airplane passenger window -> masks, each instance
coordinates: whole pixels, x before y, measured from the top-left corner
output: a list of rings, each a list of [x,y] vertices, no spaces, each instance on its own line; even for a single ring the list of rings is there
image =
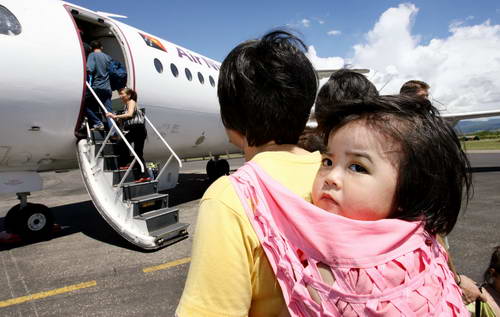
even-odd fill
[[[204,84],[204,79],[203,75],[199,72],[198,73],[198,78],[201,84]]]
[[[186,67],[185,72],[186,76],[189,81],[193,80],[192,79],[192,75],[189,69],[187,68]]]
[[[1,34],[12,36],[21,34],[22,28],[18,20],[14,15],[14,14],[5,7],[1,5],[0,6],[0,34]]]
[[[171,71],[174,77],[178,77],[179,73],[179,72],[175,64],[171,63],[170,67],[171,69]]]
[[[209,79],[210,83],[212,87],[215,87],[215,80],[214,79],[210,74]]]
[[[162,73],[163,71],[163,66],[160,60],[156,58],[154,60],[154,65],[156,69],[159,72],[157,73]]]

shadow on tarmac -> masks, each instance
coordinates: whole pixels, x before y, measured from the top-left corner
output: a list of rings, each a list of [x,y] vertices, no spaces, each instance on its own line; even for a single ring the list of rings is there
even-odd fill
[[[205,174],[200,174],[193,173],[189,174],[179,174],[179,178],[177,186],[171,189],[161,192],[164,193],[169,194],[169,206],[171,207],[191,201],[199,199],[203,196],[204,193],[211,183],[210,182]]]
[[[80,232],[93,239],[122,248],[147,253],[156,251],[158,250],[144,250],[130,243],[119,235],[100,215],[91,200],[51,208],[56,223],[61,226],[61,230],[53,233],[48,240],[55,239]],[[161,192],[169,194],[169,207],[195,200],[200,199],[210,183],[206,175],[196,174],[179,174],[179,183],[175,188]],[[40,242],[41,241],[23,241],[18,243],[0,244],[0,251],[13,249],[24,246]],[[0,231],[5,230],[4,218],[0,217]]]

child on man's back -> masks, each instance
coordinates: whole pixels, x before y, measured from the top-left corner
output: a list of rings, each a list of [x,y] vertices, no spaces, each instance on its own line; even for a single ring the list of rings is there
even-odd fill
[[[466,316],[467,312],[461,300],[461,294],[447,265],[445,252],[436,241],[436,234],[448,234],[455,224],[461,205],[464,186],[467,198],[471,181],[467,169],[469,163],[452,128],[440,118],[435,108],[426,100],[397,96],[387,96],[336,106],[320,120],[325,124],[320,127],[328,143],[312,191],[312,200],[316,206],[338,216],[333,218],[332,225],[337,234],[331,237],[331,262],[311,264],[317,268],[315,282],[307,286],[312,298],[326,310],[339,313],[343,316]]]

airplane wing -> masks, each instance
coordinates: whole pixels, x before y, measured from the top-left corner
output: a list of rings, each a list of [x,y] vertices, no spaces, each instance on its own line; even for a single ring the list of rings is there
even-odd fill
[[[340,69],[323,69],[321,70],[316,70],[316,72],[318,76],[319,79],[328,78],[334,73]],[[370,70],[368,69],[348,69],[351,71],[356,72],[361,74],[365,74],[370,72]]]
[[[489,111],[483,111],[475,112],[463,113],[441,114],[441,118],[442,117],[448,120],[454,121],[458,121],[466,119],[470,119],[487,117],[500,116],[500,110],[491,110]]]
[[[500,116],[500,110],[492,110],[488,111],[483,111],[463,113],[441,114],[441,117],[448,121],[453,127],[461,120],[467,119],[482,118],[487,117]],[[306,125],[307,128],[312,129],[317,128],[317,123],[314,117],[314,113],[312,113],[311,116]]]

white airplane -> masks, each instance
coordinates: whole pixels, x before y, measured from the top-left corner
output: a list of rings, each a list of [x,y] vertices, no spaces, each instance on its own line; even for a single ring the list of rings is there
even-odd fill
[[[52,225],[52,218],[46,206],[27,203],[27,195],[31,192],[41,190],[43,185],[39,172],[75,169],[80,167],[85,184],[94,203],[101,214],[119,233],[134,244],[147,249],[159,248],[185,234],[185,226],[177,224],[178,212],[168,207],[168,196],[157,194],[158,190],[175,187],[182,158],[216,156],[239,151],[228,140],[219,115],[216,89],[220,63],[187,49],[110,18],[110,14],[96,12],[67,2],[55,0],[0,0],[0,66],[2,77],[0,88],[0,193],[17,193],[21,203],[10,210],[6,218],[13,228],[27,235],[45,235]],[[157,180],[146,184],[130,184],[129,178],[120,183],[123,172],[118,172],[112,157],[104,152],[95,158],[104,137],[94,139],[89,130],[89,137],[78,141],[74,134],[82,127],[86,80],[86,59],[83,41],[96,40],[100,40],[107,54],[124,65],[128,73],[127,86],[137,90],[139,107],[145,109],[150,122],[144,156],[149,161],[167,161],[170,154],[169,148],[175,150],[169,164]],[[221,164],[212,162],[207,167],[217,175],[228,171],[228,163],[220,160]],[[123,108],[115,91],[113,98],[114,109]]]
[[[44,188],[39,172],[64,170],[80,168],[85,186],[98,211],[115,230],[130,242],[144,249],[156,249],[185,238],[187,225],[178,222],[178,209],[168,208],[168,196],[157,192],[176,186],[182,158],[216,156],[240,151],[228,142],[219,114],[216,89],[220,64],[209,58],[113,19],[120,16],[91,10],[60,0],[0,0],[0,68],[3,76],[0,85],[0,193],[16,193],[21,202],[10,210],[6,218],[11,230],[29,237],[40,237],[48,233],[54,221],[46,205],[27,203],[29,193]],[[131,182],[130,169],[123,171],[118,170],[113,144],[109,144],[109,136],[90,131],[84,120],[83,112],[86,87],[86,58],[83,43],[96,39],[102,42],[106,53],[124,65],[128,73],[127,86],[137,90],[139,107],[146,109],[148,136],[144,157],[149,161],[160,161],[162,168],[154,181],[136,184]],[[212,178],[227,172],[230,168],[225,160],[209,160],[206,173]],[[116,92],[113,96],[114,109],[122,108]],[[84,136],[75,137],[82,125],[86,127]],[[320,76],[328,76],[329,70],[318,71]],[[146,168],[137,161],[141,169]]]

